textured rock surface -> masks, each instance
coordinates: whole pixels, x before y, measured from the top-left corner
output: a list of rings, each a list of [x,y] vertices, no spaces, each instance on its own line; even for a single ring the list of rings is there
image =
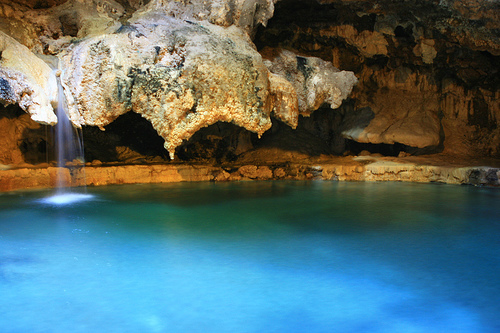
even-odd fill
[[[192,181],[263,180],[268,179],[358,181],[377,181],[436,182],[451,184],[462,184],[500,186],[500,168],[491,167],[454,165],[434,165],[433,161],[396,161],[386,158],[364,157],[366,158],[339,158],[327,161],[317,160],[314,164],[308,163],[290,163],[286,165],[244,165],[235,170],[215,166],[159,165],[88,166],[84,170],[79,168],[72,169],[51,167],[45,168],[23,168],[8,170],[0,170],[0,192],[26,188],[45,188],[55,186],[58,173],[64,177],[68,186],[78,186],[87,185],[92,186],[116,184],[156,183]]]
[[[53,110],[52,103],[55,103],[57,99],[57,87],[56,78],[52,70],[44,61],[37,57],[26,47],[4,33],[0,31],[0,102],[6,105],[13,104],[17,104],[24,110],[30,114],[32,119],[38,122],[50,124],[55,124],[57,120]]]
[[[360,82],[338,113],[339,121],[334,121],[329,140],[341,140],[336,133],[342,132],[347,150],[353,141],[363,144],[372,144],[371,149],[378,149],[378,144],[403,145],[408,152],[432,153],[442,152],[464,156],[477,155],[500,157],[500,120],[498,95],[500,87],[499,75],[500,61],[499,7],[497,1],[386,1],[303,1],[285,0],[276,4],[275,15],[269,22],[267,28],[259,31],[255,43],[262,49],[270,46],[286,48],[302,55],[315,56],[332,62],[334,66],[354,71]],[[330,119],[316,119],[317,125]]]
[[[421,77],[405,68],[398,68],[397,70],[384,73],[377,73],[376,79],[378,85],[386,88],[379,91],[368,99],[358,94],[352,98],[360,97],[356,106],[360,109],[369,109],[373,114],[373,118],[368,124],[362,123],[346,129],[342,132],[345,137],[359,142],[379,144],[384,143],[390,144],[399,143],[413,147],[424,148],[430,146],[437,146],[440,142],[440,123],[439,116],[440,108],[439,93],[436,86],[429,83],[425,77]],[[374,71],[364,70],[360,81],[364,82],[374,80]]]
[[[222,28],[209,24],[205,26],[172,18],[159,13],[150,13],[137,21],[120,29],[116,33],[87,39],[71,47],[62,58],[63,79],[71,120],[78,125],[92,125],[104,127],[121,115],[132,110],[149,120],[157,131],[165,140],[165,146],[173,156],[175,148],[201,128],[219,121],[230,122],[260,134],[270,128],[267,69],[263,66],[260,55],[247,42],[245,35],[235,28]]]
[[[168,16],[177,18],[183,20],[188,20],[207,21],[215,25],[227,27],[232,26],[239,27],[249,34],[253,34],[255,28],[260,24],[265,26],[268,20],[272,17],[274,10],[274,4],[278,0],[252,0],[254,1],[242,0],[229,1],[221,0],[210,1],[200,0],[182,1],[160,0],[153,0],[139,12],[148,12],[160,10]]]
[[[86,158],[95,166],[113,163],[168,163],[169,157],[163,145],[183,163],[225,165],[206,180],[273,179],[408,180],[433,179],[437,181],[483,183],[496,177],[485,167],[475,177],[467,167],[474,157],[500,157],[500,23],[498,2],[483,0],[406,0],[402,1],[332,0],[183,1],[81,0],[0,0],[0,29],[9,36],[7,44],[28,53],[28,67],[18,67],[11,82],[29,82],[16,90],[29,92],[14,96],[3,89],[2,103],[22,103],[32,115],[45,95],[49,107],[55,100],[43,78],[26,69],[48,55],[63,59],[60,65],[71,119],[84,130]],[[50,128],[36,123],[11,106],[0,109],[0,130],[10,136],[0,144],[0,164],[42,163],[52,161]],[[389,156],[435,154],[436,159],[446,156],[436,165],[418,164],[400,166],[398,161],[367,162],[343,160],[329,164],[323,160],[319,169],[307,161],[319,158],[336,159],[330,155],[365,155],[371,152]],[[51,113],[37,112],[37,122],[54,123]],[[339,80],[331,78],[340,74],[334,67],[354,72]],[[446,170],[448,158],[464,162]],[[107,171],[95,171],[105,179],[112,177]],[[359,81],[347,98],[355,76]],[[299,162],[304,166],[290,169],[287,165]],[[12,72],[12,67],[1,65],[0,70]]]
[[[165,140],[165,147],[173,159],[176,148],[200,129],[218,122],[230,122],[261,135],[271,127],[270,113],[295,127],[298,121],[297,103],[302,114],[310,114],[325,102],[337,108],[356,82],[354,75],[339,71],[320,59],[298,57],[287,51],[272,66],[274,73],[268,71],[250,38],[258,24],[264,25],[273,14],[274,2],[270,0],[244,1],[195,1],[191,2],[156,0],[140,7],[127,2],[119,3],[109,0],[71,0],[58,6],[38,11],[27,3],[14,5],[9,2],[2,4],[4,16],[11,18],[10,28],[20,19],[31,19],[32,26],[40,31],[40,42],[32,45],[33,51],[41,51],[58,56],[60,60],[61,80],[69,116],[75,126],[92,125],[102,129],[121,115],[131,111],[141,114]],[[305,73],[301,79],[278,67],[288,56],[287,65],[299,68]],[[38,117],[34,120],[54,123],[53,118]],[[126,8],[137,10],[126,15]],[[6,8],[18,8],[9,12]],[[54,81],[52,74],[50,84]]]
[[[331,63],[315,57],[305,57],[299,56],[290,51],[278,49],[279,50],[264,49],[261,52],[266,59],[265,64],[271,72],[281,78],[286,78],[291,84],[297,96],[298,112],[300,115],[309,116],[324,104],[328,104],[333,109],[340,107],[342,101],[348,97],[358,80],[352,72],[346,71],[341,71],[334,67]],[[293,89],[289,88],[283,90],[288,91]],[[285,96],[284,100],[289,100]],[[279,111],[274,111],[279,114]]]
[[[48,143],[44,126],[32,120],[29,115],[19,110],[17,112],[12,105],[0,112],[0,125],[2,136],[0,143],[0,164],[11,165],[21,165],[28,162],[35,163],[41,163],[46,162],[46,159],[41,160],[37,159],[41,152],[46,156],[46,150]]]

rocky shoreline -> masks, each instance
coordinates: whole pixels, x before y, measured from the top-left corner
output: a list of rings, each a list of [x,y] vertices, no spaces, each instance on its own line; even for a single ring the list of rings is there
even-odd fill
[[[239,181],[262,180],[314,180],[337,181],[395,181],[425,183],[467,184],[481,186],[500,186],[500,167],[494,163],[482,165],[475,163],[467,166],[459,163],[446,163],[436,160],[421,158],[398,159],[385,157],[359,156],[355,157],[342,157],[316,160],[312,163],[304,162],[287,162],[275,164],[256,164],[214,166],[203,164],[158,164],[126,165],[91,165],[71,167],[44,167],[30,166],[0,170],[0,192],[37,188],[52,188],[57,186],[58,173],[62,176],[63,182],[69,186],[97,186],[119,184],[160,183],[198,181]]]

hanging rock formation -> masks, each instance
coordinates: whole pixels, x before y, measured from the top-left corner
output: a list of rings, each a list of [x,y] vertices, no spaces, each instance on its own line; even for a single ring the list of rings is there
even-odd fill
[[[288,51],[286,56],[293,66],[313,73],[310,78],[303,78],[305,85],[295,84],[296,79],[271,64],[271,74],[250,39],[258,24],[265,24],[272,15],[274,7],[273,1],[259,1],[213,2],[153,1],[136,11],[133,16],[125,21],[123,6],[113,1],[71,0],[59,6],[43,11],[37,16],[34,10],[26,14],[43,33],[40,38],[44,51],[58,56],[60,79],[63,86],[68,115],[75,126],[92,125],[102,129],[121,115],[131,111],[141,114],[165,140],[165,147],[173,159],[176,148],[200,129],[220,121],[229,122],[261,135],[271,127],[271,112],[277,119],[283,119],[294,128],[297,124],[299,113],[308,115],[326,102],[336,109],[347,96],[357,81],[353,74],[339,71],[321,59],[299,57]],[[34,109],[31,114],[40,113],[33,105],[43,104],[46,118],[32,117],[37,121],[54,124],[53,115],[47,109],[47,97],[41,93],[26,101],[13,98],[7,89],[0,99],[5,103],[22,102],[25,109]],[[23,68],[17,68],[18,77],[2,75],[5,85],[14,86],[25,83],[24,75],[30,77]],[[37,78],[45,82],[38,83],[42,91],[52,97],[55,75]],[[21,61],[30,62],[29,57],[39,59],[25,48],[27,55],[20,57]],[[4,40],[12,38],[2,33]]]
[[[292,52],[280,49],[276,50],[264,49],[261,52],[266,59],[265,64],[273,75],[271,75],[271,81],[275,81],[277,86],[287,84],[279,83],[285,77],[292,87],[279,89],[280,98],[276,98],[275,109],[276,117],[294,128],[297,126],[298,114],[308,117],[325,103],[329,105],[333,109],[340,107],[342,101],[348,97],[353,87],[357,83],[357,79],[352,72],[341,71],[336,68],[330,63],[319,58],[298,56]],[[294,103],[297,105],[278,108],[280,99],[285,103]],[[287,91],[291,92],[290,96],[283,95]],[[286,112],[290,110],[294,110],[294,112]]]
[[[62,57],[62,77],[69,106],[69,113],[74,124],[104,127],[121,115],[132,110],[146,118],[166,141],[165,146],[173,158],[175,148],[201,128],[219,121],[232,122],[251,131],[261,134],[271,126],[269,115],[267,70],[263,65],[259,54],[249,46],[244,34],[238,28],[222,28],[209,24],[205,26],[176,19],[162,13],[148,14],[134,23],[123,27],[113,34],[89,38],[69,48],[68,53]]]

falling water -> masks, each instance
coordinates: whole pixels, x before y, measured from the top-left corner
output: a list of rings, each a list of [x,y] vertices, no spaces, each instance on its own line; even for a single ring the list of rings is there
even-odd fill
[[[55,140],[56,146],[57,164],[59,168],[65,167],[67,162],[72,162],[83,161],[83,151],[81,142],[78,131],[72,125],[66,113],[65,101],[63,89],[59,75],[58,78],[58,103],[56,112],[58,120],[58,123],[55,128],[56,130]],[[62,176],[61,172],[58,173],[57,184],[57,189],[60,190],[70,184],[66,184],[64,177]]]
[[[68,187],[72,184],[67,182],[65,175],[66,168],[81,168],[84,175],[84,158],[83,141],[80,130],[74,127],[71,122],[66,111],[66,102],[60,76],[61,71],[57,69],[56,73],[58,89],[58,103],[56,111],[58,122],[55,128],[55,147],[58,167],[56,185],[56,194],[46,199],[46,203],[57,204],[69,204],[76,201],[85,200],[93,196],[85,193],[75,193]]]

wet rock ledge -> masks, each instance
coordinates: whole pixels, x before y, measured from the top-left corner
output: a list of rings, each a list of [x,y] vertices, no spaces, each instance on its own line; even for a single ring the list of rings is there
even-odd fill
[[[49,188],[57,186],[57,176],[62,176],[66,186],[95,186],[119,184],[160,183],[198,181],[241,181],[264,180],[312,180],[335,181],[397,181],[427,183],[465,184],[480,186],[500,186],[500,167],[493,167],[477,165],[467,166],[459,164],[439,163],[439,161],[416,158],[401,159],[385,157],[360,156],[356,157],[340,157],[314,161],[318,163],[294,163],[290,162],[265,165],[232,165],[222,166],[175,164],[123,165],[107,165],[66,168],[52,167],[23,167],[15,169],[0,170],[0,191],[8,191],[32,188]]]

